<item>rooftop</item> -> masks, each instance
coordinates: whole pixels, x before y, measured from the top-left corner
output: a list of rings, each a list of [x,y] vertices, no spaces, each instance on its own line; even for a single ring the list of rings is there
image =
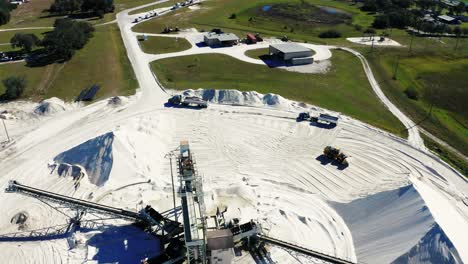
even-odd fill
[[[281,44],[271,44],[270,46],[284,53],[307,52],[310,52],[311,50],[301,45],[294,43],[283,43]]]
[[[236,41],[240,39],[234,34],[232,33],[223,33],[219,34],[212,32],[209,33],[205,36],[209,39],[219,39],[219,41]]]
[[[447,15],[439,15],[438,18],[441,19],[448,21],[452,21],[456,19],[452,17]]]

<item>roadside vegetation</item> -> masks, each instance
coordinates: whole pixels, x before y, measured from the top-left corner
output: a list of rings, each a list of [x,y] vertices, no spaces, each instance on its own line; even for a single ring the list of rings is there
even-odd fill
[[[325,74],[304,74],[247,63],[225,55],[196,55],[165,59],[151,63],[151,67],[164,86],[168,88],[181,90],[202,88],[211,89],[234,89],[242,91],[250,91],[254,90],[261,93],[275,93],[287,98],[320,106],[338,111],[397,134],[401,135],[404,128],[400,122],[391,114],[377,98],[370,87],[362,67],[354,67],[354,65],[359,64],[359,60],[349,53],[342,51],[334,51],[334,55],[331,60],[333,65],[329,72]],[[221,74],[219,70],[222,64],[223,70]]]
[[[165,53],[178,52],[186,50],[191,48],[191,44],[184,38],[166,37],[160,37],[148,36],[146,40],[140,40],[139,42],[142,49],[145,53],[154,54],[160,54]]]

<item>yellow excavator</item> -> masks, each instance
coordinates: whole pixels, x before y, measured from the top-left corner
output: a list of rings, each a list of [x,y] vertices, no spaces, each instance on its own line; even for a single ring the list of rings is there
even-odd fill
[[[323,152],[326,157],[335,161],[344,166],[348,166],[349,165],[346,159],[349,157],[342,152],[341,152],[339,148],[337,148],[330,146],[326,146]]]

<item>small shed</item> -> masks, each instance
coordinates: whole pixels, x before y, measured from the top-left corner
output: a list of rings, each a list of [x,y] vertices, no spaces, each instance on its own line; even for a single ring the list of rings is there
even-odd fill
[[[438,20],[444,23],[449,24],[458,24],[459,22],[456,18],[446,15],[440,15],[436,18],[438,18]]]

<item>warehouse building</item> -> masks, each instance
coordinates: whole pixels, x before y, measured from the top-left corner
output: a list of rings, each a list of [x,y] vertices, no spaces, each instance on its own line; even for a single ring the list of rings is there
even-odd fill
[[[235,34],[231,33],[222,33],[210,32],[206,34],[205,33],[204,40],[205,44],[212,47],[217,46],[229,46],[236,45],[239,41],[239,39]]]
[[[274,56],[282,60],[287,64],[298,65],[309,64],[313,63],[312,50],[309,49],[298,44],[292,43],[283,43],[281,44],[272,44],[269,48],[269,52],[270,56]]]

